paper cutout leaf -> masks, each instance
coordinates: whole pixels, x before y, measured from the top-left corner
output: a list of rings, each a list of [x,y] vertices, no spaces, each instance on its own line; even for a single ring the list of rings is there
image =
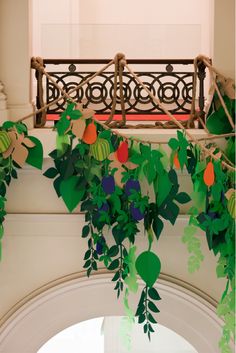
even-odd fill
[[[136,262],[136,269],[138,273],[148,287],[153,287],[153,286],[160,274],[161,267],[161,263],[160,260],[157,255],[150,251],[146,251],[142,253],[141,253],[137,259]]]
[[[85,120],[81,118],[80,119],[72,121],[71,123],[72,127],[71,128],[72,132],[77,138],[82,139],[82,137],[83,137],[86,126]]]
[[[213,185],[215,180],[214,166],[212,162],[210,160],[207,165],[203,175],[203,179],[205,184],[209,187]]]
[[[228,201],[227,206],[229,213],[234,220],[236,217],[236,212],[235,197],[236,199],[235,195],[235,191],[234,193],[232,193]]]
[[[135,293],[136,293],[138,289],[137,274],[137,273],[135,265],[136,257],[135,253],[136,251],[136,246],[134,246],[129,249],[129,251],[128,256],[125,261],[128,264],[129,268],[129,274],[125,279],[124,281],[128,287],[129,291]]]
[[[78,186],[78,178],[77,176],[73,176],[65,180],[62,180],[60,184],[60,193],[70,213],[71,212],[72,212],[82,199],[84,195],[85,191],[85,189],[79,189]]]
[[[43,148],[41,143],[38,139],[33,136],[29,136],[28,139],[29,140],[32,142],[34,147],[29,149],[28,152],[29,152],[26,162],[36,168],[40,169],[40,170],[42,169],[43,159]],[[24,139],[24,143],[25,145],[25,141]]]
[[[97,138],[97,134],[96,127],[94,123],[95,122],[93,122],[89,124],[86,128],[83,135],[83,138],[82,138],[84,142],[88,144],[92,144],[95,143],[95,142]]]

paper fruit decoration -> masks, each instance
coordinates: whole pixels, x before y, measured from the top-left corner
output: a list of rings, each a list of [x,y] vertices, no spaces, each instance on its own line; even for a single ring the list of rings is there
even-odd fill
[[[126,163],[128,160],[128,143],[126,141],[122,141],[124,142],[121,142],[117,150],[116,154],[118,161],[122,163]]]
[[[2,153],[6,151],[10,146],[11,144],[11,140],[7,132],[5,131],[0,131],[0,153]]]
[[[150,251],[146,251],[142,253],[141,253],[138,257],[135,264],[137,272],[149,288],[150,286],[152,288],[160,274],[161,268],[161,263],[159,257],[154,253]]]
[[[215,180],[214,166],[211,160],[207,165],[203,175],[203,179],[205,184],[209,187],[213,185]]]
[[[130,208],[131,214],[134,220],[139,221],[143,219],[144,217],[144,215],[139,208],[135,207],[134,203],[131,203]]]
[[[96,142],[97,138],[97,132],[96,127],[94,123],[95,122],[91,122],[86,128],[83,135],[82,139],[85,143],[90,144],[94,144]]]
[[[229,213],[234,220],[236,217],[236,204],[235,206],[236,193],[234,189],[229,189],[225,196],[228,200],[227,206]]]
[[[178,156],[178,153],[176,152],[173,159],[173,163],[176,168],[176,169],[180,169],[180,164]]]
[[[140,190],[140,184],[138,180],[131,179],[127,181],[125,187],[125,192],[127,196],[131,195],[132,190],[136,190],[138,193]]]
[[[110,147],[109,142],[105,139],[101,138],[97,138],[96,142],[93,144],[91,144],[90,149],[91,154],[96,160],[101,161],[105,160],[108,156],[110,153]]]
[[[104,250],[104,246],[106,242],[104,237],[102,235],[98,240],[96,246],[96,251],[98,255],[102,255],[102,254]]]
[[[102,185],[103,189],[106,194],[112,194],[115,190],[115,181],[113,176],[111,175],[103,177],[102,181]]]

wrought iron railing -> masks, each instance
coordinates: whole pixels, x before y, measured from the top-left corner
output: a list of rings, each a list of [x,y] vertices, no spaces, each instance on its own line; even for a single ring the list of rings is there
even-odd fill
[[[173,114],[189,114],[191,108],[194,68],[192,59],[168,59],[164,60],[146,59],[134,59],[126,61],[134,68],[136,73],[149,89],[166,107]],[[94,65],[106,65],[111,60],[103,59],[98,60],[92,59],[44,59],[43,63],[46,70],[55,81],[67,92],[94,74],[99,67]],[[114,91],[114,73],[110,69],[99,75],[87,84],[75,91],[72,96],[76,100],[83,103],[85,107],[89,105],[98,114],[106,115],[110,113]],[[152,100],[129,73],[124,71],[123,74],[123,90],[126,114],[151,115],[163,114],[162,109],[156,104]],[[50,103],[60,96],[60,92],[41,72],[36,71],[37,88],[36,105],[38,110],[44,105]],[[199,116],[204,117],[204,89],[205,67],[202,62],[198,64],[197,81],[197,91]],[[36,126],[43,126],[46,120],[46,115],[57,114],[64,110],[66,103],[66,98],[61,100],[47,108],[46,112],[37,113],[36,120]],[[118,95],[115,114],[121,114],[120,100]]]

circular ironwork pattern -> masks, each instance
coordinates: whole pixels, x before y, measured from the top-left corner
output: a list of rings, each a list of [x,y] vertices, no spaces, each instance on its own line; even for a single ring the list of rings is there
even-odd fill
[[[185,73],[181,72],[175,73],[172,65],[167,65],[166,72],[138,72],[137,74],[151,92],[155,96],[161,101],[172,114],[190,113],[192,95],[193,73],[189,72]],[[74,91],[70,96],[78,102],[83,102],[84,105],[90,107],[100,114],[109,114],[111,110],[114,93],[114,72],[104,72],[82,87]],[[158,106],[140,85],[136,82],[135,78],[125,71],[123,74],[123,92],[126,112],[129,114],[163,114],[162,110]],[[69,72],[57,72],[49,73],[64,90],[68,92],[75,88],[80,83],[92,76],[95,72],[76,72],[76,67],[71,64],[69,68]],[[49,103],[58,98],[60,93],[58,89],[50,82],[46,79],[46,101]],[[58,113],[65,109],[66,103],[66,99],[61,99],[58,103],[48,108],[48,113]],[[118,82],[117,89],[117,98],[116,113],[121,113],[120,96],[120,88]]]

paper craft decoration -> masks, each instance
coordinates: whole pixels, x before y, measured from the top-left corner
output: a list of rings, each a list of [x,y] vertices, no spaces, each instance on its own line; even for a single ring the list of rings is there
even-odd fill
[[[122,181],[123,175],[123,173],[125,170],[123,166],[123,165],[127,167],[128,169],[132,170],[137,168],[139,166],[129,161],[128,161],[124,163],[119,162],[116,157],[116,153],[111,153],[108,158],[111,161],[110,166],[111,169],[116,169],[115,173],[114,174],[115,181],[118,186],[122,188],[124,184]]]
[[[11,140],[11,144],[7,150],[3,153],[3,158],[8,158],[11,154],[13,159],[20,167],[24,167],[23,166],[27,158],[29,152],[28,151],[27,146],[28,148],[32,148],[36,145],[29,138],[25,137],[23,133],[21,134],[20,134],[15,130],[8,132],[10,140]]]
[[[136,269],[138,273],[149,288],[153,287],[153,286],[160,274],[161,268],[161,263],[159,257],[154,253],[150,251],[147,251],[140,254],[136,261]]]
[[[128,160],[128,145],[127,141],[122,141],[124,142],[121,142],[118,148],[116,153],[118,161],[121,163],[126,163]]]
[[[180,169],[181,165],[180,167],[179,157],[178,159],[178,155],[177,151],[174,155],[173,161],[174,165],[176,168],[176,169]]]
[[[96,142],[97,136],[96,126],[95,126],[94,122],[90,123],[89,124],[85,130],[82,138],[83,140],[86,144],[94,144]]]
[[[126,195],[130,196],[129,195],[133,192],[131,191],[134,190],[138,192],[140,191],[140,184],[138,180],[130,179],[126,182],[125,187],[125,191]]]
[[[110,153],[110,147],[109,142],[105,139],[101,138],[97,138],[96,142],[93,144],[91,144],[90,149],[91,154],[96,160],[101,161],[105,160],[108,156]]]
[[[2,153],[6,151],[10,146],[11,144],[11,140],[9,134],[5,131],[0,131],[0,153]]]
[[[102,185],[103,189],[106,194],[112,194],[115,190],[115,181],[113,176],[111,175],[103,177],[102,181]]]
[[[215,180],[214,166],[212,162],[211,160],[210,163],[209,161],[204,172],[203,177],[205,184],[209,187],[213,185]]]
[[[134,219],[134,220],[139,221],[143,219],[144,217],[144,215],[138,207],[137,206],[136,208],[134,203],[131,203],[130,208],[131,214]]]

